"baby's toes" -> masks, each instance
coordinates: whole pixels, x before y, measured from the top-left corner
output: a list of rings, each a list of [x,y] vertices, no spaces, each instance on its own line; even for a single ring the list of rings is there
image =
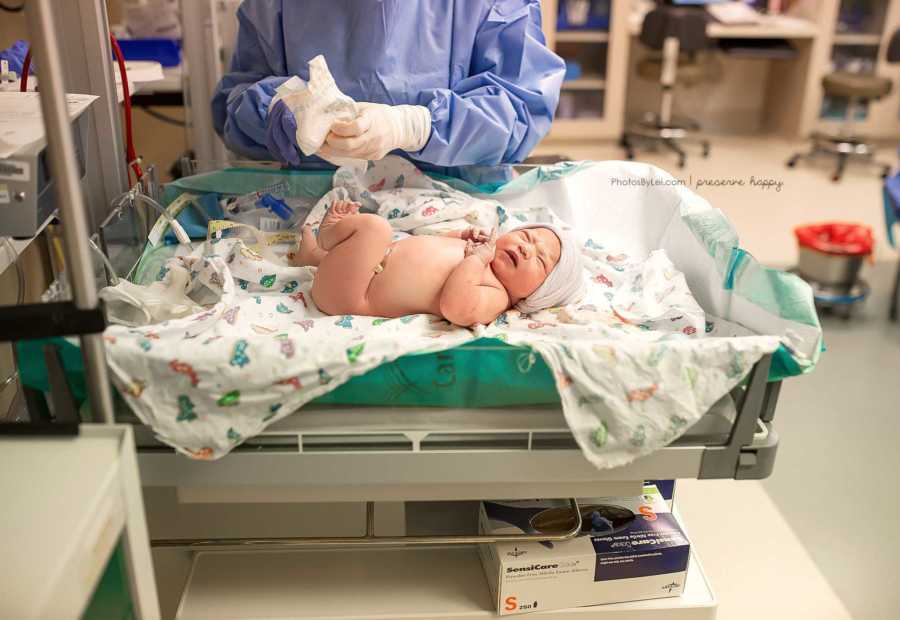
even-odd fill
[[[331,208],[332,213],[337,216],[344,216],[356,213],[361,206],[357,203],[346,201],[336,201]]]

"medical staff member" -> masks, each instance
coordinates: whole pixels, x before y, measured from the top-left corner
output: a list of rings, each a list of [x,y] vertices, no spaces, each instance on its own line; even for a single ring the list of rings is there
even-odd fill
[[[296,145],[297,120],[282,101],[268,109],[276,88],[294,74],[308,80],[308,61],[323,53],[340,90],[360,103],[357,120],[333,125],[320,154],[376,160],[393,151],[405,152],[412,160],[440,166],[521,162],[549,129],[557,104],[565,67],[563,60],[547,48],[542,34],[540,0],[245,0],[238,10],[239,32],[230,72],[220,81],[211,104],[216,129],[231,150],[256,159],[274,159],[297,166],[305,159]]]

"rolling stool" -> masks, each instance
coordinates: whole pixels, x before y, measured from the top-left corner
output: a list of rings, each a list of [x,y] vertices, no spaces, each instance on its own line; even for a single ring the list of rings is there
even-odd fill
[[[798,161],[811,159],[820,154],[826,154],[837,158],[837,167],[831,179],[836,182],[840,180],[849,159],[863,160],[866,164],[881,166],[883,179],[890,173],[890,166],[873,160],[875,149],[865,138],[854,133],[855,116],[865,103],[879,99],[890,93],[892,86],[890,79],[868,74],[837,71],[826,75],[822,81],[824,91],[827,96],[847,99],[848,103],[843,125],[837,133],[814,132],[811,137],[812,147],[808,153],[796,153],[785,163],[789,167],[795,167]]]
[[[629,126],[623,134],[619,145],[625,150],[627,159],[635,159],[635,143],[642,142],[662,145],[677,154],[679,167],[685,167],[686,154],[680,143],[691,142],[700,144],[704,158],[708,156],[710,148],[709,142],[694,135],[701,128],[694,120],[674,118],[672,114],[675,83],[691,86],[710,79],[714,73],[715,65],[698,58],[697,52],[709,48],[709,40],[706,34],[706,14],[702,7],[694,7],[662,5],[648,13],[644,20],[640,34],[640,41],[648,47],[662,53],[642,60],[638,63],[637,72],[640,77],[660,82],[662,97],[659,113],[648,114],[639,122]]]

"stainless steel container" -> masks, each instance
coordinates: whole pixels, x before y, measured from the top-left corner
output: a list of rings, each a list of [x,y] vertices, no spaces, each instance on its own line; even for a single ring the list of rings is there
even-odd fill
[[[838,287],[851,287],[857,282],[859,273],[866,256],[862,255],[846,255],[830,254],[799,246],[799,259],[797,269],[805,279],[811,280],[820,284]]]

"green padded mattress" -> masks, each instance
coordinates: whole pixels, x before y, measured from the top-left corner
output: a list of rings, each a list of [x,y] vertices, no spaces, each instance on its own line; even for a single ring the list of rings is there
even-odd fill
[[[511,346],[497,340],[482,339],[444,352],[404,356],[351,379],[328,394],[315,400],[311,404],[356,406],[445,407],[478,408],[557,404],[559,399],[552,374],[540,356],[526,349]],[[78,347],[67,340],[55,339],[17,342],[21,380],[25,386],[42,391],[49,389],[42,351],[44,345],[51,343],[59,346],[70,385],[77,400],[82,401],[85,397],[83,362]]]

